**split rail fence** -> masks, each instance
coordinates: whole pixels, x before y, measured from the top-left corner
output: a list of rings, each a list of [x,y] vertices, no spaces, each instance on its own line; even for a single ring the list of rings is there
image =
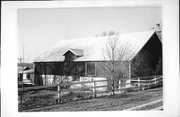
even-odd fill
[[[142,88],[146,88],[153,87],[161,85],[163,85],[163,76],[150,76],[148,77],[140,77],[132,78],[131,80],[131,84],[134,86],[138,86]]]
[[[100,82],[115,82],[115,80],[97,80],[91,81],[77,82],[61,83],[60,79],[59,82],[59,83],[54,85],[46,86],[40,86],[30,87],[18,88],[18,92],[22,93],[23,92],[39,90],[46,89],[57,89],[52,92],[44,92],[44,94],[57,94],[58,100],[60,100],[62,96],[61,94],[64,92],[71,92],[82,91],[86,91],[87,89],[88,88],[88,91],[90,88],[90,91],[93,95],[93,97],[96,97],[98,93],[99,94],[104,94],[113,92],[113,90],[117,92],[125,92],[131,90],[143,90],[147,88],[156,86],[164,84],[163,83],[163,76],[150,76],[146,77],[141,77],[133,78],[131,79],[131,83],[126,83],[126,86],[129,85],[131,86],[125,87],[120,87],[121,84],[113,83],[112,84],[112,89],[110,90],[101,91],[96,89],[101,88],[107,88],[108,87],[108,83],[105,85],[97,85],[99,81]],[[82,87],[73,89],[68,88],[66,89],[61,87],[69,85],[70,86],[77,84],[83,85],[84,84],[88,84],[90,83],[94,84],[91,87]],[[33,95],[32,93],[31,97]],[[35,93],[34,95],[36,95]],[[117,88],[114,88],[115,87]]]

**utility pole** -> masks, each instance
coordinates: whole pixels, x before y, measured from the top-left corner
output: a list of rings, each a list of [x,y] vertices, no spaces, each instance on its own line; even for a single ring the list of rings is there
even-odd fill
[[[22,83],[21,88],[22,88],[21,95],[21,104],[22,106],[23,94],[23,87],[24,89],[23,85],[23,81],[24,69],[24,44],[23,47],[23,58],[19,59],[22,60],[22,68],[23,66],[22,75],[22,81],[21,85]]]
[[[18,58],[20,66],[22,66],[22,57],[21,56]]]

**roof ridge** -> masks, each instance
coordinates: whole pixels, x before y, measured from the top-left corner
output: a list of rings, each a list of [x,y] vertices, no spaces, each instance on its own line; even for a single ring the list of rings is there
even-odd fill
[[[106,36],[98,36],[84,37],[76,38],[64,39],[60,40],[63,41],[67,41],[77,39],[78,40],[85,39],[89,38],[87,39],[91,38],[95,39],[93,38],[97,38],[110,37],[108,35]],[[135,32],[121,33],[117,35],[120,35],[133,34],[139,33],[152,32],[156,32],[153,30],[147,30],[145,31],[139,31]],[[113,34],[112,36],[114,36]]]

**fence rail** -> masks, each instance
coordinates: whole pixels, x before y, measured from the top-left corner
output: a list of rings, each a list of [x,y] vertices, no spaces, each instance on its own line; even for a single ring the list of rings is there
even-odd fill
[[[161,76],[153,76],[153,79],[148,79],[149,80],[145,79],[150,77],[142,77],[136,78],[137,79],[132,78],[131,83],[132,84],[144,85],[148,85],[155,84],[155,85],[160,82],[162,82],[163,77]],[[152,78],[152,75],[151,77]]]
[[[140,78],[140,79],[144,79],[148,80],[153,79],[156,77],[162,77],[162,75],[157,75],[153,76],[150,76],[138,77],[131,78],[132,80],[136,80]]]
[[[25,91],[38,90],[52,88],[54,88],[58,86],[58,84],[54,84],[56,85],[52,85],[38,86],[26,87],[22,88],[18,88],[18,91]]]
[[[121,84],[118,83],[120,81],[116,80],[95,80],[91,81],[77,82],[70,82],[62,83],[59,79],[59,84],[52,85],[48,86],[40,86],[30,87],[18,88],[18,90],[19,92],[35,90],[45,89],[52,88],[57,88],[56,91],[43,93],[42,95],[52,94],[57,94],[58,96],[59,101],[62,95],[61,94],[65,92],[85,91],[90,91],[90,93],[92,93],[95,98],[97,95],[98,94],[104,93],[108,93],[114,90],[115,91],[123,91],[139,89],[146,88],[148,86],[156,86],[158,83],[162,83],[162,76],[149,76],[147,77],[143,77],[133,78],[131,79],[131,83],[126,83],[126,85],[131,85],[128,87],[120,87]],[[93,86],[86,87],[74,88],[75,89],[71,88],[64,89],[63,86],[65,86],[69,85],[70,86],[75,85],[77,84],[83,85],[86,84],[90,84]],[[110,90],[108,88],[108,82],[117,82],[115,83],[113,83]],[[98,85],[99,82],[106,82],[106,84],[104,84]],[[106,88],[106,90],[98,90],[98,88]]]

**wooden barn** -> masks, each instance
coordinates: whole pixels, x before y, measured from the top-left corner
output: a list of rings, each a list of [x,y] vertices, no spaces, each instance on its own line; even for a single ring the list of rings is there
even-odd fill
[[[58,77],[62,77],[65,79],[76,81],[89,78],[110,78],[108,71],[105,71],[104,66],[106,66],[113,61],[107,58],[105,53],[106,53],[104,48],[106,47],[108,40],[109,36],[104,36],[100,37],[96,37],[75,39],[62,40],[55,45],[46,52],[41,56],[35,59],[34,64],[34,71],[35,79],[34,83],[37,85],[43,85],[52,84],[57,82]],[[162,74],[162,43],[154,30],[152,31],[148,31],[131,33],[123,34],[118,35],[118,39],[117,46],[119,48],[124,47],[126,48],[126,52],[120,60],[115,60],[115,67],[124,72],[122,76],[116,76],[119,77],[128,77],[129,79],[134,77],[158,75]],[[117,49],[117,54],[119,50],[121,50]]]

